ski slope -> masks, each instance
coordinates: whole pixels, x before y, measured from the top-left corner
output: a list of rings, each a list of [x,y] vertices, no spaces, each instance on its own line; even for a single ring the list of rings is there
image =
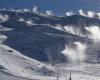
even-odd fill
[[[2,40],[4,40],[8,37],[4,37],[4,35],[1,35],[0,38],[1,41],[0,46],[0,67],[1,65],[0,70],[0,79],[3,80],[31,80],[29,79],[34,80],[57,80],[57,75],[59,79],[60,80],[69,80],[70,75],[69,74],[71,71],[72,75],[72,80],[100,80],[100,71],[99,73],[100,68],[100,64],[81,63],[75,64],[65,64],[67,63],[62,64],[58,64],[54,66],[51,66],[51,65],[47,63],[43,63],[36,60],[35,60],[23,55],[19,52],[5,45],[4,45]]]
[[[23,80],[25,80],[25,78],[28,79],[36,79],[34,78],[38,79],[38,76],[43,76],[43,70],[42,72],[43,66],[47,71],[48,72],[54,73],[52,72],[54,71],[53,67],[47,66],[45,64],[38,61],[30,58],[23,55],[19,52],[5,45],[1,44],[0,45],[0,66],[4,68],[0,69],[0,75],[1,73],[0,78],[0,79],[4,79],[3,78],[6,80],[7,79],[3,77],[5,76],[7,77],[7,76],[10,77],[10,75],[12,80],[14,77],[14,76],[17,77],[19,77],[15,79],[17,79],[21,77],[24,79],[20,79]],[[3,75],[2,77],[1,75],[2,75],[4,74],[4,76]]]
[[[76,28],[75,29],[73,25],[71,26],[62,26],[58,24],[58,26],[54,26],[53,24],[57,25],[56,20],[60,20],[60,18],[59,19],[53,16],[44,15],[36,14],[38,15],[35,14],[36,21],[32,19],[29,17],[24,20],[24,18],[23,17],[15,16],[19,19],[18,22],[19,24],[17,25],[16,21],[17,22],[15,17],[13,16],[15,19],[14,25],[11,18],[7,16],[1,16],[1,23],[8,21],[6,24],[5,22],[6,27],[4,26],[0,26],[0,80],[69,80],[70,76],[70,71],[72,80],[100,80],[100,65],[98,61],[97,63],[97,56],[99,55],[100,43],[98,42],[100,39],[100,38],[96,38],[100,36],[98,35],[96,36],[97,32],[99,33],[100,31],[98,26],[92,26],[92,30],[90,26],[90,28],[85,28],[84,26],[84,30],[87,30],[87,31],[92,34],[88,34],[88,37],[89,38],[93,40],[98,39],[99,39],[96,44],[96,41],[92,41],[92,45],[88,43],[88,47],[86,44],[86,49],[88,54],[85,55],[88,62],[89,60],[91,61],[86,63],[80,61],[84,55],[80,54],[82,52],[83,54],[85,53],[84,51],[85,49],[83,47],[83,52],[82,49],[82,44],[80,48],[80,46],[78,46],[82,41],[81,42],[81,37],[84,37],[84,36],[80,30],[81,29]],[[17,46],[17,48],[21,46],[16,45],[16,44],[20,43],[22,45],[21,43],[23,42],[23,44],[27,43],[28,44],[24,46],[31,46],[27,49],[29,49],[33,48],[34,44],[32,42],[36,42],[39,47],[40,51],[40,53],[42,49],[40,45],[45,44],[45,42],[48,42],[47,45],[47,47],[49,42],[50,42],[49,39],[53,41],[54,40],[58,41],[62,41],[62,39],[66,39],[66,43],[67,42],[67,38],[69,38],[70,45],[74,43],[74,47],[70,46],[70,47],[66,45],[68,47],[63,48],[65,52],[65,54],[67,50],[68,54],[72,52],[74,53],[69,55],[71,56],[69,57],[71,58],[75,57],[72,55],[74,54],[76,56],[74,60],[76,60],[75,63],[71,62],[71,63],[66,62],[64,63],[60,63],[52,65],[48,62],[45,62],[39,61],[33,58],[31,58],[23,53],[23,54],[18,50],[15,48],[5,44],[4,41],[8,39],[8,43],[10,40],[12,44]],[[61,50],[62,49],[61,46],[55,46],[54,47],[55,43],[54,41],[52,46],[48,47],[46,52],[51,53],[53,52],[53,55],[56,51],[58,48],[58,53],[60,48]],[[75,37],[79,37],[80,38],[80,42],[76,43],[73,38]],[[3,34],[2,32],[12,32],[8,34],[8,33]],[[16,35],[19,36],[18,40],[16,40]],[[39,17],[40,23],[39,23],[37,19],[38,19]],[[67,33],[69,37],[66,38],[66,37]],[[40,58],[43,55],[37,56]],[[11,23],[9,23],[9,19],[11,20]],[[15,45],[13,39],[14,40],[16,41],[15,43]],[[95,33],[93,32],[94,30],[95,28]],[[26,38],[24,43],[24,38]],[[43,24],[42,21],[42,20],[44,20]],[[25,16],[27,15],[23,13]],[[80,55],[82,57],[79,57],[79,55]],[[55,23],[51,23],[54,22],[55,20]],[[60,23],[62,21],[59,21],[59,22]],[[19,23],[20,21],[22,24]],[[85,36],[86,39],[87,37],[87,36]],[[36,51],[32,50],[35,51],[31,53],[33,53]],[[11,37],[10,38],[10,39],[7,38]],[[70,40],[73,39],[73,41]],[[52,47],[54,48],[52,49],[51,47]],[[47,50],[49,49],[50,47],[50,50]],[[84,60],[85,62],[84,58],[82,61]],[[40,42],[42,43],[37,43]],[[57,44],[60,42],[56,43]],[[50,51],[51,49],[51,52],[48,51]],[[20,28],[19,26],[20,24]],[[14,30],[15,28],[15,32]]]

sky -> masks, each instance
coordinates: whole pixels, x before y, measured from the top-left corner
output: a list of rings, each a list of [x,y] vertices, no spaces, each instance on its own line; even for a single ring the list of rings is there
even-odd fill
[[[37,6],[42,9],[45,10],[52,10],[55,14],[62,15],[66,12],[68,11],[72,11],[71,10],[75,12],[79,10],[79,9],[83,9],[85,11],[91,10],[94,11],[100,11],[100,0],[0,0],[0,7],[3,8],[12,8],[10,7],[18,8],[22,7],[25,8],[29,8],[33,6]]]

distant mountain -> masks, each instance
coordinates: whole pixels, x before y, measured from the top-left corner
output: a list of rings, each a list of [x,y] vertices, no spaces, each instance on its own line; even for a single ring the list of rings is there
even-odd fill
[[[68,80],[71,78],[75,80],[87,80],[85,79],[92,80],[99,80],[100,78],[100,63],[100,34],[100,19],[97,17],[92,16],[92,17],[82,15],[78,14],[79,15],[72,14],[74,15],[68,15],[60,17],[53,14],[51,10],[46,13],[44,13],[40,11],[35,8],[33,11],[29,9],[7,10],[6,9],[0,10],[0,80],[59,80]]]
[[[2,30],[1,33],[2,34],[6,36],[7,36],[7,38],[4,42],[4,44],[9,46],[19,51],[23,54],[34,59],[36,59],[42,61],[48,61],[54,63],[62,62],[66,61],[66,57],[60,52],[64,50],[66,45],[73,45],[73,42],[77,41],[80,42],[86,42],[87,44],[91,42],[91,40],[88,36],[87,33],[89,33],[86,29],[86,27],[95,26],[99,26],[100,24],[100,20],[96,18],[90,18],[85,16],[77,15],[76,15],[61,17],[53,15],[48,15],[43,13],[27,12],[21,12],[11,11],[3,10],[5,11],[0,11],[0,15],[2,16],[0,19],[1,24],[0,22],[1,27],[5,27],[5,30]],[[11,30],[5,31],[7,28]]]

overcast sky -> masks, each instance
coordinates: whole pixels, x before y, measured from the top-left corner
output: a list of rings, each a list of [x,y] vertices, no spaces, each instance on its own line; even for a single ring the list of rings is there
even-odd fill
[[[67,11],[73,10],[74,11],[78,11],[76,10],[82,9],[86,11],[88,10],[99,11],[100,11],[100,0],[0,0],[0,7],[4,8],[15,7],[16,8],[17,7],[21,7],[28,8],[32,6],[37,6],[44,10],[52,10],[57,14],[61,14],[61,15]]]

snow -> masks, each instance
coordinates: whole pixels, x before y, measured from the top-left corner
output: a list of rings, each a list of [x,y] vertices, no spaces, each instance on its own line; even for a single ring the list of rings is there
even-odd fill
[[[57,80],[57,75],[59,79],[60,80],[69,80],[70,75],[69,75],[71,71],[72,79],[73,80],[99,80],[100,72],[99,73],[100,68],[100,64],[96,64],[84,63],[66,64],[67,63],[62,64],[58,64],[54,66],[49,65],[51,64],[46,64],[30,58],[21,54],[21,53],[5,45],[1,44],[0,45],[0,66],[3,66],[4,68],[5,69],[0,69],[0,79],[5,80],[30,80],[28,79],[37,80]],[[49,74],[44,75],[44,71],[45,71]],[[79,43],[74,43],[77,44]],[[0,37],[2,37],[1,35]],[[54,72],[51,72],[52,71]]]
[[[54,16],[54,15],[53,11],[46,11],[46,14],[50,16]]]
[[[24,18],[19,18],[18,22],[19,21],[20,22],[24,22],[25,21]]]
[[[86,15],[81,8],[79,11],[78,11],[81,16],[86,16]]]
[[[88,11],[87,14],[88,17],[93,18],[95,16],[95,12],[91,11]]]
[[[85,36],[82,32],[80,28],[76,28],[70,25],[64,26],[58,25],[57,24],[55,28],[62,31],[75,35],[83,37],[85,37]]]
[[[73,46],[70,47],[66,45],[65,49],[62,51],[64,55],[65,53],[67,57],[70,56],[70,59],[73,59],[73,63],[64,63],[54,64],[54,66],[48,63],[44,63],[34,59],[28,57],[24,55],[20,52],[8,46],[3,43],[7,38],[8,37],[0,33],[0,80],[57,80],[58,77],[59,79],[60,80],[69,80],[70,74],[71,71],[71,76],[72,80],[100,80],[100,64],[95,62],[96,63],[85,63],[84,60],[85,59],[87,55],[85,53],[86,48],[87,50],[87,45],[80,42],[75,42],[74,41]],[[83,35],[81,34],[82,32],[77,28],[73,28],[73,26],[61,26],[59,23],[55,28],[62,31],[67,32],[71,34],[78,35]],[[91,29],[91,27],[86,27],[85,29],[90,33],[92,37],[98,39],[100,36],[98,35],[100,31],[98,26],[96,27],[97,26],[93,27],[93,25]],[[33,20],[30,19],[26,21],[26,24],[29,26],[36,25],[36,26],[40,25],[45,26],[45,25],[49,26],[53,28],[55,26],[53,26],[46,24],[33,24]],[[14,30],[12,28],[8,28],[1,26],[0,27],[0,32],[5,31],[10,31]],[[63,35],[51,33],[44,33],[50,36],[65,36]],[[8,20],[7,16],[2,15],[1,18],[3,21],[7,21]],[[17,21],[24,21],[24,18],[21,18]],[[65,15],[70,16],[72,15],[72,13],[68,13]],[[81,10],[80,9],[80,14],[83,15],[83,11]],[[98,50],[100,47],[100,43],[98,43]],[[42,17],[46,17],[50,18],[50,17],[46,15]],[[93,17],[93,15],[90,15],[90,17]],[[95,50],[94,46],[93,49]],[[26,12],[28,11],[26,10],[25,10]],[[92,44],[91,48],[93,46]],[[93,55],[95,55],[94,53]],[[4,19],[5,18],[7,19]]]
[[[99,79],[100,74],[98,70],[100,69],[99,65],[100,67],[100,64],[93,64],[85,63],[82,63],[78,64],[65,64],[67,65],[63,64],[59,64],[57,67],[60,69],[60,74],[66,75],[67,80],[69,77],[69,72],[73,73],[72,74],[72,80],[99,80],[100,78]],[[58,66],[59,66],[60,67],[58,67]],[[65,79],[64,78],[64,80],[65,80]]]
[[[4,67],[5,69],[6,70],[2,70],[5,72],[15,76],[22,77],[29,79],[34,79],[34,77],[38,78],[39,75],[41,75],[41,71],[40,73],[38,72],[40,68],[40,72],[42,68],[42,67],[46,65],[42,63],[33,59],[31,59],[21,54],[15,50],[12,49],[7,46],[0,44],[0,58],[1,56],[0,61],[0,65]],[[34,76],[33,74],[34,72]],[[12,51],[14,52],[11,52]]]
[[[24,12],[30,12],[30,9],[23,9]]]
[[[8,38],[4,35],[1,35],[0,33],[0,43],[1,43],[6,39]]]
[[[65,13],[66,16],[71,16],[75,14],[71,11]]]
[[[86,34],[96,42],[100,40],[100,35],[97,34],[100,34],[100,30],[99,26],[93,26],[89,27],[85,27],[85,28],[89,33],[90,34]]]
[[[36,13],[40,12],[39,11],[38,7],[36,6],[34,7],[33,7],[32,11]]]
[[[7,15],[0,14],[0,23],[7,22],[5,21],[9,20],[9,16]]]
[[[0,29],[1,33],[3,31],[11,31],[15,29],[11,28],[4,27],[1,25],[0,24]]]
[[[4,46],[1,42],[0,47],[0,66],[3,66],[4,67],[3,72],[9,74],[9,77],[11,75],[19,77],[27,78],[28,79],[32,79],[36,78],[37,79],[40,74],[40,76],[43,74],[42,71],[43,73],[42,69],[44,65],[46,67],[44,68],[48,68],[45,70],[49,70],[47,72],[50,70],[50,71],[54,70],[53,67],[46,66],[45,64],[38,61],[30,58],[21,54],[21,53],[5,45]],[[2,80],[4,78],[2,75]],[[0,37],[3,38],[1,35]],[[6,75],[7,74],[3,75],[6,76]],[[49,67],[50,69],[48,69]],[[34,76],[33,74],[34,72]]]
[[[33,21],[31,19],[24,22],[28,25],[26,26],[32,26],[33,25]]]
[[[88,47],[84,44],[79,42],[75,42],[74,41],[73,46],[77,46],[75,48],[73,47],[69,47],[67,44],[64,50],[63,49],[62,53],[69,58],[70,62],[75,62],[73,63],[79,62],[83,62],[85,60],[86,56],[85,51],[86,51],[86,47]]]

